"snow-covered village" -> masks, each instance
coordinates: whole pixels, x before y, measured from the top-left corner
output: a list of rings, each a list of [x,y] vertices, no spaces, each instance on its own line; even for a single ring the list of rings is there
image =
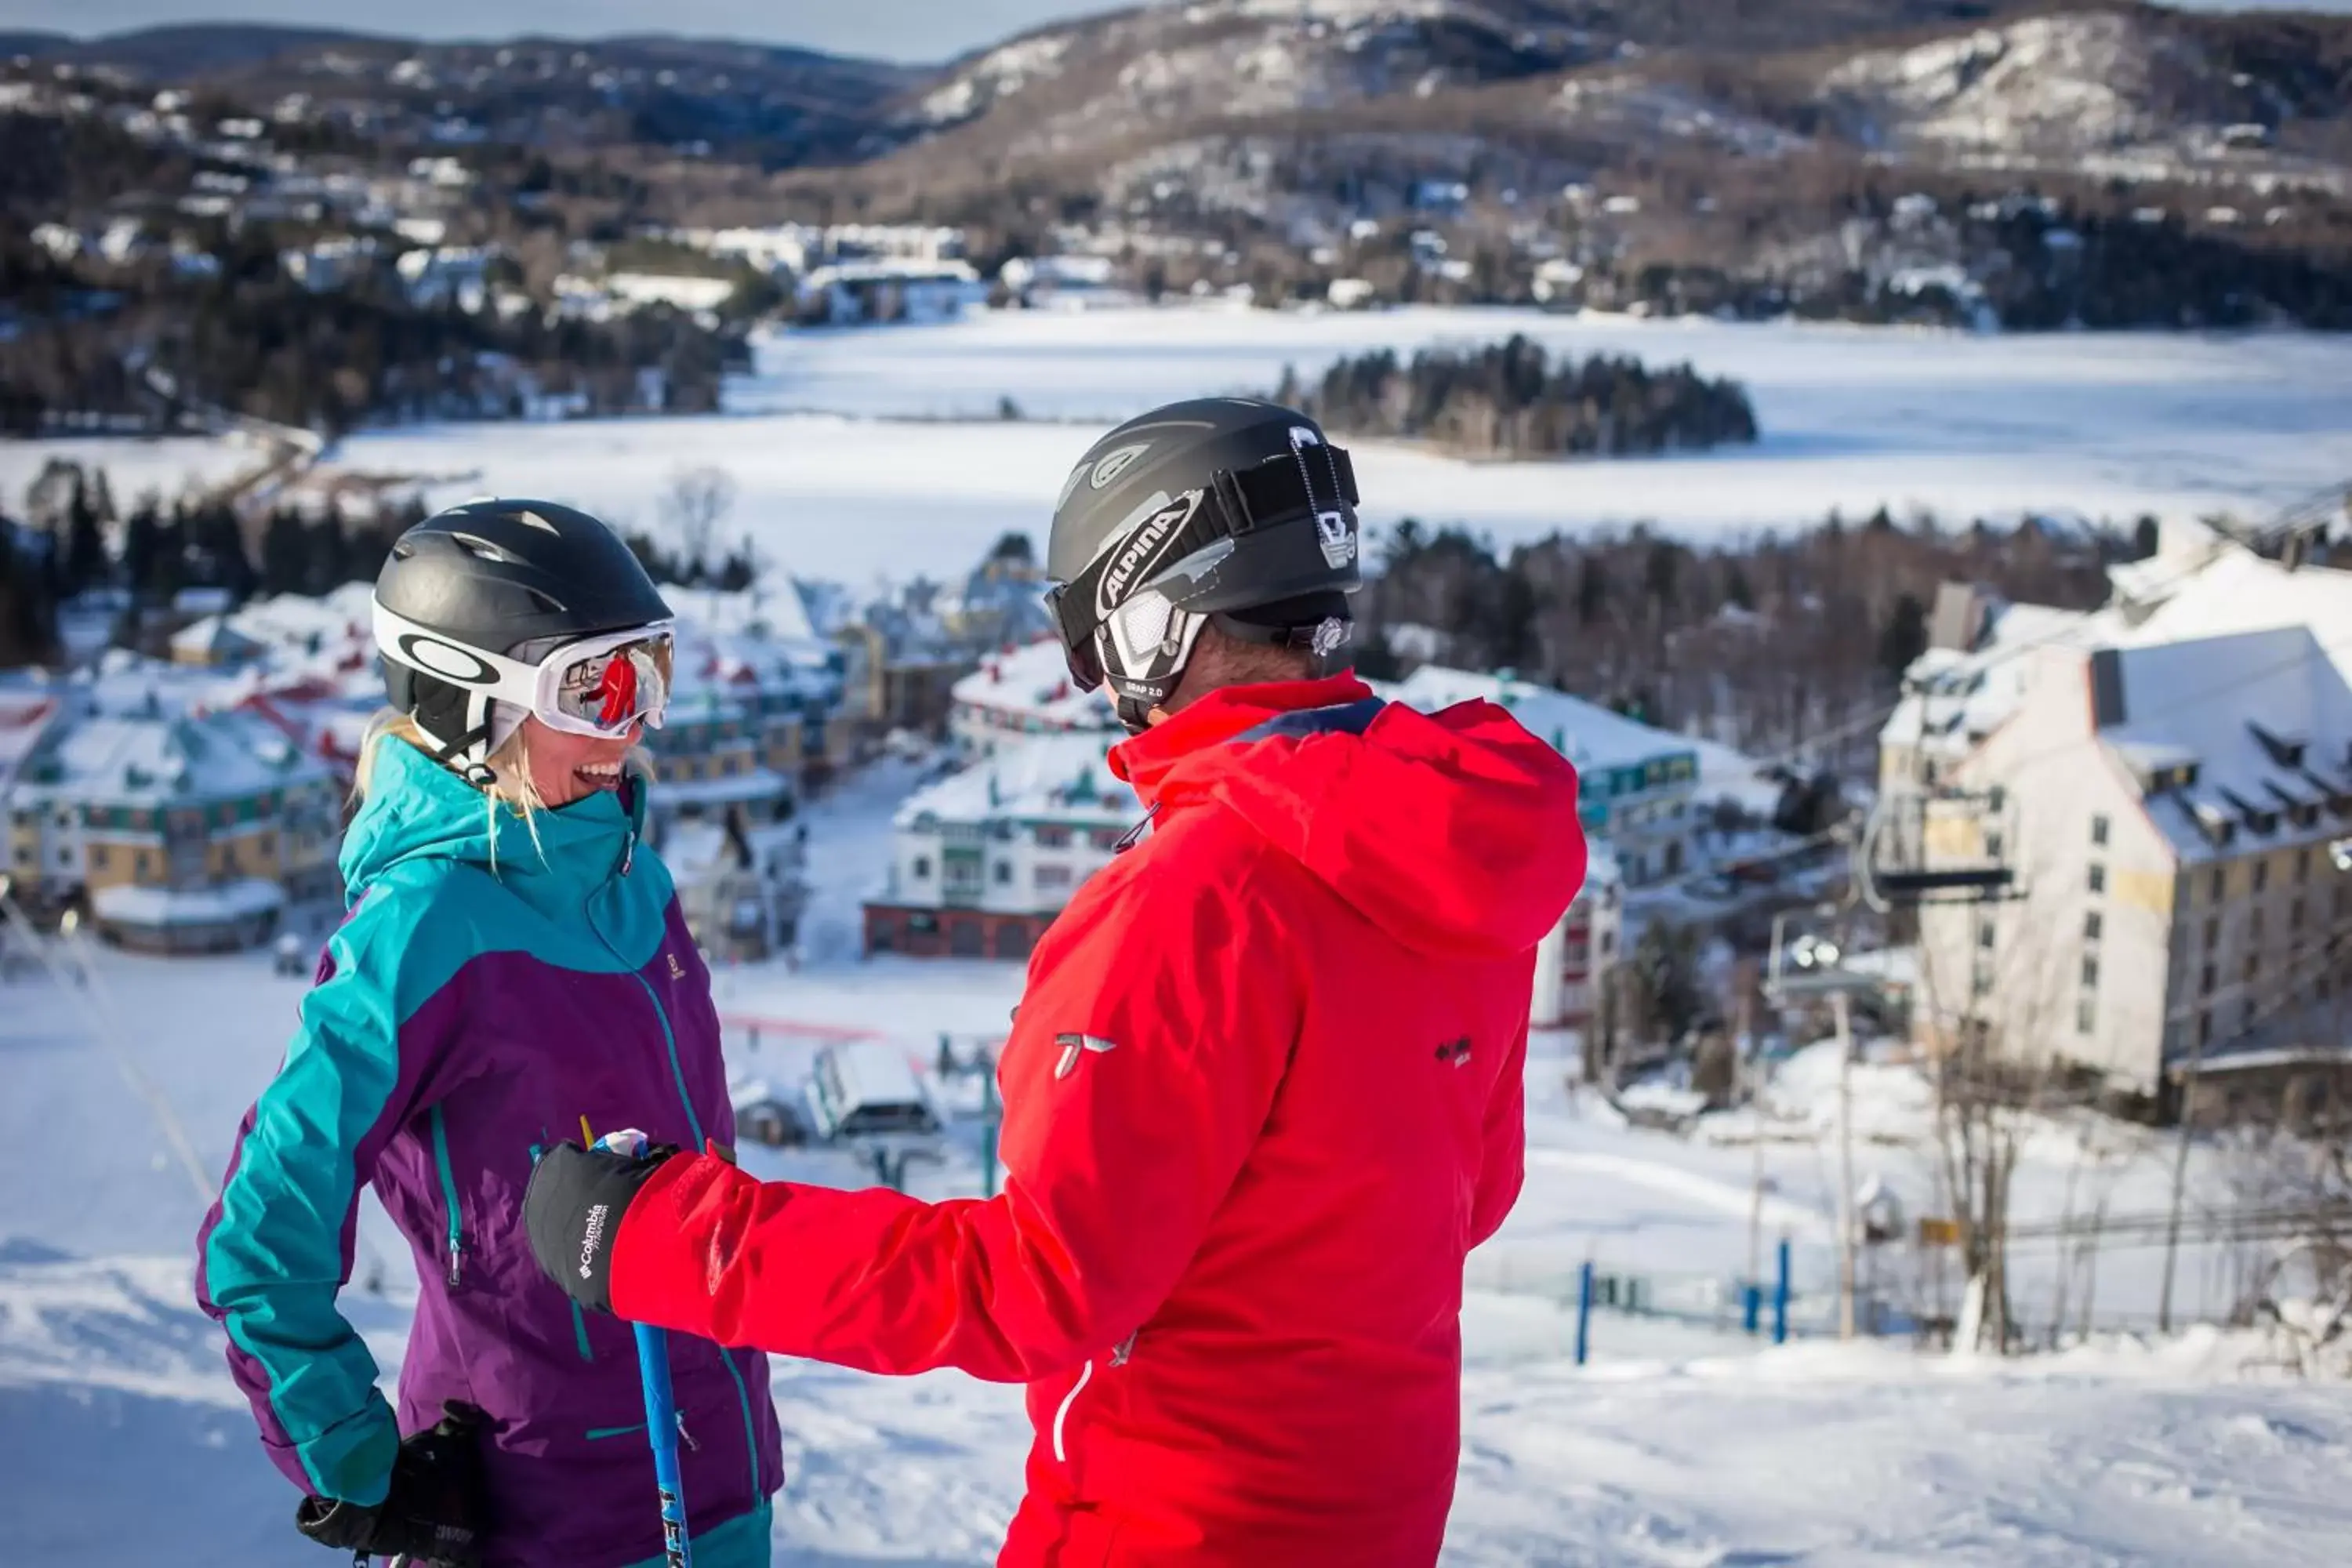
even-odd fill
[[[711,20],[759,45],[639,36],[567,43],[560,9],[499,0],[419,39],[211,23],[91,37],[0,31],[0,1133],[20,1175],[0,1210],[0,1567],[351,1561],[587,1568],[1034,1564],[2332,1564],[2352,1539],[2352,353],[2344,94],[2291,63],[2352,47],[2352,17],[2102,5],[1790,6],[1730,21],[1434,0],[1010,6],[985,22],[921,0],[816,22]]]

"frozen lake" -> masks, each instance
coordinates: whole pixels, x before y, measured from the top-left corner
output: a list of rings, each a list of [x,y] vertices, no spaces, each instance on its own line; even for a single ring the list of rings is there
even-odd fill
[[[1524,331],[1559,352],[1633,353],[1655,365],[1683,361],[1748,384],[1764,435],[1758,446],[1707,455],[1599,462],[1465,463],[1397,446],[1356,444],[1368,522],[1466,523],[1505,542],[1642,521],[1691,537],[1814,525],[1834,506],[1849,516],[1927,506],[1951,521],[2032,510],[2126,521],[2140,513],[2262,512],[2352,475],[2352,339],[2307,334],[1989,336],[1844,327],[1580,317],[1484,310],[1314,315],[1192,309],[982,313],[955,325],[782,334],[761,343],[756,372],[730,388],[729,413],[706,418],[425,427],[353,437],[335,455],[352,468],[475,476],[437,484],[436,500],[489,489],[570,500],[640,527],[657,523],[667,478],[680,467],[717,465],[735,477],[740,498],[729,525],[792,571],[851,580],[957,572],[1002,531],[1041,534],[1061,478],[1101,427],[1155,403],[1188,395],[1272,390],[1286,363],[1309,375],[1348,353],[1486,342]],[[51,452],[107,461],[121,495],[233,472],[250,457],[203,440],[0,444],[0,494],[14,499]],[[994,417],[1008,396],[1027,420]]]

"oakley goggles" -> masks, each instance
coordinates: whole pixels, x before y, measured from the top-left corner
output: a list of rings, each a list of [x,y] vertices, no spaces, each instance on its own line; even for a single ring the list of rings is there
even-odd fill
[[[562,642],[530,661],[468,646],[400,616],[378,604],[373,608],[375,640],[386,656],[421,672],[528,710],[551,729],[583,736],[609,737],[625,734],[637,723],[659,729],[667,708],[673,668],[674,622],[666,621]]]

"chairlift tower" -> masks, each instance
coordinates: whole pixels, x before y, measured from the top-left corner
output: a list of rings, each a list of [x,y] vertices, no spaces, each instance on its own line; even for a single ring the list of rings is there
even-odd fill
[[[1826,998],[1832,1011],[1839,1059],[1839,1183],[1837,1194],[1837,1223],[1839,1237],[1839,1331],[1842,1341],[1854,1337],[1857,1278],[1855,1197],[1852,1128],[1852,1068],[1854,1047],[1851,1019],[1851,997],[1857,993],[1875,993],[1881,986],[1879,976],[1846,966],[1842,944],[1824,929],[1790,931],[1790,913],[1776,915],[1764,990],[1776,1005]],[[1809,925],[1826,926],[1836,920],[1837,910],[1830,908],[1798,916]]]

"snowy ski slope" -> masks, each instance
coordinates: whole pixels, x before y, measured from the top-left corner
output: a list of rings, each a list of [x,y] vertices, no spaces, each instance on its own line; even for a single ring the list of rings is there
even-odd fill
[[[1569,1363],[1571,1318],[1541,1286],[1589,1254],[1610,1268],[1727,1278],[1743,1267],[1750,1149],[1630,1131],[1591,1101],[1570,1106],[1556,1037],[1529,1069],[1531,1160],[1527,1194],[1502,1235],[1471,1262],[1464,1471],[1445,1562],[1464,1568],[1529,1564],[2336,1563],[2352,1521],[2340,1479],[2352,1455],[2352,1413],[2337,1388],[2286,1383],[2249,1364],[2250,1344],[2203,1331],[2152,1350],[2122,1341],[2021,1364],[1918,1358],[1901,1347],[1801,1342],[1773,1352],[1695,1324],[1598,1318],[1590,1368]],[[300,1568],[319,1556],[289,1528],[292,1496],[260,1454],[210,1327],[190,1306],[191,1245],[202,1205],[100,1041],[101,1029],[168,1102],[210,1169],[222,1163],[242,1108],[277,1061],[303,983],[270,975],[266,954],[175,963],[101,953],[90,992],[25,977],[0,990],[0,1136],[18,1172],[0,1229],[0,1568],[129,1568],[160,1559],[226,1568]],[[1027,1436],[1015,1391],[945,1373],[898,1382],[780,1361],[777,1386],[792,1476],[778,1515],[779,1562],[809,1567],[987,1563],[1017,1495]],[[1019,983],[1012,967],[973,963],[860,964],[850,956],[855,900],[883,864],[888,810],[913,775],[886,764],[816,807],[810,963],[798,976],[768,966],[721,972],[722,1012],[882,1029],[922,1054],[940,1029],[969,1037],[1000,1030]],[[1774,1091],[1790,1141],[1770,1145],[1768,1235],[1793,1237],[1799,1290],[1817,1299],[1831,1276],[1825,1065],[1811,1056],[1789,1064]],[[345,1298],[388,1373],[397,1364],[413,1287],[404,1246],[369,1205],[356,1286]],[[1871,1166],[1916,1194],[1919,1155],[1891,1142],[1916,1130],[1916,1093],[1897,1068],[1861,1074],[1857,1126]],[[2025,1207],[2055,1204],[2068,1137],[2054,1128],[2018,1176]],[[860,1179],[839,1155],[750,1152],[746,1163],[825,1181]],[[800,1046],[771,1037],[755,1055],[738,1040],[740,1071],[785,1079]],[[2146,1203],[2162,1162],[2125,1158],[2112,1177],[2117,1205]],[[921,1174],[919,1191],[970,1191],[977,1172],[967,1157]],[[2147,1288],[2119,1267],[2101,1286],[2120,1300]]]

